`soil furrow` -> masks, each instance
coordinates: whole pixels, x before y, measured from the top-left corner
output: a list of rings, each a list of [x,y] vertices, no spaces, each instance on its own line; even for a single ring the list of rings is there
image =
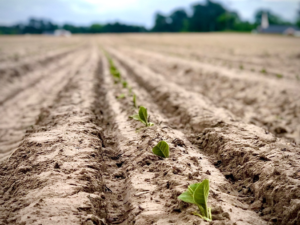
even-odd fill
[[[187,91],[169,80],[165,80],[162,75],[153,72],[146,67],[131,59],[121,52],[110,49],[110,52],[124,65],[131,76],[143,87],[150,93],[152,97],[160,106],[162,111],[166,113],[172,120],[172,125],[182,129],[186,134],[190,133],[189,139],[211,158],[215,160],[216,165],[228,179],[237,190],[251,197],[243,199],[250,204],[250,208],[256,211],[266,220],[272,223],[283,224],[294,224],[300,220],[298,212],[300,206],[299,197],[300,199],[299,154],[299,149],[292,144],[277,138],[258,127],[237,121],[229,112],[221,108],[217,108],[207,99],[201,95]]]
[[[67,49],[67,50],[63,49],[59,49],[53,52],[52,51],[48,53],[43,56],[37,56],[36,58],[28,60],[29,59],[24,59],[24,61],[16,63],[14,62],[10,63],[10,66],[7,62],[1,69],[0,67],[1,85],[0,87],[3,88],[7,85],[14,82],[18,81],[19,78],[27,75],[28,72],[34,71],[34,70],[43,68],[43,67],[55,62],[70,54],[75,52],[82,48],[82,46],[78,47],[77,45],[76,48]]]
[[[97,51],[88,49],[91,56],[88,62],[79,68],[79,72],[70,81],[64,91],[60,93],[55,104],[43,112],[44,116],[32,132],[26,136],[22,143],[6,163],[1,165],[1,193],[0,224],[102,224],[101,219],[106,217],[105,204],[99,195],[103,190],[101,174],[101,157],[100,152],[102,144],[97,135],[102,129],[94,125],[93,103],[96,97],[94,91],[94,75],[98,60]]]
[[[263,76],[274,77],[281,75],[283,79],[292,79],[295,81],[300,81],[299,46],[298,39],[291,39],[278,36],[263,36],[232,34],[218,34],[205,34],[201,35],[193,34],[165,34],[143,35],[125,35],[121,38],[112,36],[110,41],[114,47],[118,45],[123,46],[128,46],[140,49],[145,49],[170,55],[178,56],[211,64],[215,67],[235,68],[243,70],[255,71]]]
[[[105,109],[103,113],[112,118],[104,135],[116,140],[114,148],[107,146],[105,152],[109,157],[104,158],[108,163],[106,174],[103,179],[105,183],[112,193],[105,196],[111,203],[108,208],[108,222],[114,224],[200,224],[207,224],[201,219],[189,213],[196,211],[196,207],[190,207],[185,203],[181,202],[176,198],[186,189],[189,184],[199,182],[206,178],[210,178],[212,196],[209,201],[213,208],[213,218],[216,222],[230,224],[267,224],[253,212],[247,209],[248,205],[241,202],[238,198],[238,194],[231,186],[222,174],[210,163],[206,157],[197,151],[181,132],[174,130],[167,125],[167,119],[160,114],[157,107],[151,101],[145,92],[140,91],[137,85],[126,76],[126,71],[118,64],[121,73],[131,87],[133,92],[138,95],[138,101],[148,108],[155,126],[150,128],[143,128],[141,124],[128,118],[128,116],[137,113],[131,102],[132,96],[127,89],[119,85],[114,84],[108,69],[108,63],[104,59],[104,74],[99,83],[103,84],[98,88],[102,92],[98,96],[106,96],[106,100],[99,99],[100,103],[106,102],[107,107],[97,107]],[[160,139],[170,143],[171,155],[169,159],[161,160],[150,151]],[[115,98],[122,93],[127,96],[123,99]]]
[[[41,39],[37,40],[32,39],[25,43],[24,44],[24,39],[21,43],[19,39],[18,41],[12,43],[6,42],[2,40],[2,46],[0,58],[0,68],[6,67],[5,65],[6,63],[11,64],[11,61],[18,63],[35,59],[39,57],[43,57],[45,54],[59,50],[68,49],[81,45],[82,43],[73,40],[70,42],[67,40],[54,40],[49,39],[48,41],[41,43],[36,43],[41,41]],[[2,48],[5,46],[5,49]],[[63,42],[66,41],[66,43]]]
[[[189,90],[201,93],[209,98],[217,105],[224,107],[243,119],[247,123],[251,123],[262,127],[266,129],[280,137],[285,137],[300,143],[300,119],[299,121],[300,105],[299,84],[285,81],[281,81],[277,79],[263,78],[253,74],[249,74],[245,72],[237,72],[226,70],[212,66],[203,65],[203,64],[175,58],[164,56],[160,54],[137,50],[133,51],[124,51],[124,52],[156,72],[162,74],[167,78]]]
[[[289,79],[295,81],[299,80],[297,72],[300,67],[299,63],[297,61],[296,57],[287,61],[283,61],[284,57],[279,56],[274,58],[269,59],[263,56],[258,56],[250,57],[246,55],[239,55],[232,53],[217,53],[213,51],[193,50],[183,48],[158,45],[145,47],[143,45],[135,46],[141,49],[149,50],[161,53],[166,55],[179,57],[194,61],[205,63],[220,67],[232,69],[238,69],[240,72],[244,70],[254,72],[262,73],[265,77],[274,78],[278,77],[279,78]]]
[[[26,74],[24,71],[24,75],[20,76],[16,78],[9,82],[3,82],[2,85],[3,85],[0,92],[1,95],[0,100],[0,106],[4,104],[7,101],[23,91],[33,86],[37,83],[39,82],[47,76],[52,73],[56,73],[57,71],[61,69],[69,63],[73,59],[74,55],[78,55],[78,51],[77,53],[70,52],[56,58],[54,61],[49,62],[49,64],[43,66],[42,68],[38,68],[33,71]]]
[[[26,130],[29,132],[34,129],[34,125],[42,119],[43,114],[40,114],[42,109],[52,104],[58,93],[67,83],[70,78],[75,74],[79,67],[85,63],[86,57],[86,53],[80,52],[69,57],[62,61],[62,65],[54,65],[53,68],[49,68],[42,73],[42,79],[37,79],[40,80],[36,83],[36,81],[14,97],[0,106],[0,120],[1,130],[3,133],[0,138],[0,161],[6,159],[16,147],[16,146],[22,139]],[[76,59],[72,63],[71,60],[75,55]],[[39,72],[32,75],[40,76]]]

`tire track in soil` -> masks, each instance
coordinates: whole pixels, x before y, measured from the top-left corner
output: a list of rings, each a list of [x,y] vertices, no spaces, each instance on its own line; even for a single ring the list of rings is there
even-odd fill
[[[165,80],[162,75],[153,72],[146,67],[129,58],[120,51],[109,49],[111,53],[117,60],[121,62],[128,72],[139,84],[143,88],[150,93],[154,101],[160,106],[162,111],[172,119],[172,125],[181,129],[189,138],[192,143],[198,146],[201,151],[207,154],[224,175],[230,181],[237,191],[244,193],[245,196],[240,198],[245,202],[251,204],[249,208],[259,213],[263,218],[271,223],[280,224],[296,224],[300,219],[299,211],[300,205],[300,181],[299,148],[281,139],[277,139],[271,134],[266,134],[264,130],[256,126],[238,122],[228,111],[221,108],[217,108],[207,99],[199,94],[189,92],[172,82]],[[186,123],[184,128],[179,126]]]
[[[5,160],[11,154],[13,150],[17,148],[27,129],[29,133],[31,129],[33,129],[36,122],[41,119],[39,115],[41,111],[41,109],[51,105],[59,91],[64,87],[70,78],[75,74],[78,69],[78,65],[83,65],[86,55],[84,52],[78,52],[70,55],[65,58],[60,60],[59,63],[52,65],[48,68],[44,68],[44,72],[40,71],[34,72],[32,78],[33,82],[29,79],[24,81],[23,85],[27,87],[23,89],[2,105],[0,105],[0,161]],[[76,60],[72,61],[74,56]],[[25,83],[29,83],[29,86]]]
[[[30,224],[34,225],[41,224],[81,224],[85,225],[94,224],[104,224],[102,218],[106,217],[105,203],[100,194],[103,190],[101,171],[101,149],[103,144],[99,138],[102,129],[94,124],[95,116],[93,112],[95,99],[97,99],[94,89],[94,78],[98,60],[97,50],[89,48],[86,52],[91,55],[88,61],[83,65],[75,65],[79,70],[68,83],[58,96],[54,105],[43,112],[42,118],[33,131],[26,136],[20,145],[7,162],[0,164],[0,176],[1,182],[0,197],[0,224]]]
[[[212,100],[216,104],[233,112],[236,116],[241,117],[245,122],[260,126],[270,131],[280,137],[285,137],[300,144],[300,119],[299,121],[300,105],[299,84],[291,81],[266,78],[254,73],[240,72],[232,71],[203,63],[170,57],[160,54],[143,50],[131,50],[125,50],[125,52],[133,58],[151,69],[155,72],[162,74],[167,78],[178,84],[183,86],[187,90],[191,90],[206,96]]]
[[[213,208],[213,214],[214,224],[267,224],[252,211],[247,209],[248,205],[240,202],[237,195],[223,175],[209,162],[207,157],[197,151],[181,132],[174,130],[167,125],[167,119],[160,114],[157,107],[151,101],[147,93],[140,91],[138,86],[126,76],[126,72],[121,65],[116,64],[122,75],[133,89],[139,100],[144,106],[148,107],[151,117],[155,123],[155,127],[140,129],[139,133],[134,131],[141,126],[138,122],[128,119],[128,115],[136,113],[131,101],[132,97],[119,100],[115,97],[127,91],[119,85],[114,85],[109,72],[108,61],[104,60],[102,77],[99,83],[103,85],[98,88],[101,92],[99,96],[106,96],[106,101],[99,98],[99,102],[106,102],[107,107],[96,107],[108,110],[106,114],[113,118],[109,125],[110,129],[105,129],[105,136],[116,140],[116,147],[112,148],[106,147],[105,153],[111,157],[106,162],[116,159],[108,167],[103,179],[105,183],[113,193],[106,195],[106,199],[112,204],[108,204],[108,222],[115,224],[141,224],[145,225],[152,224],[210,224],[197,217],[189,214],[198,209],[178,200],[177,197],[192,183],[199,182],[206,178],[210,179],[212,196],[208,202]],[[161,160],[150,151],[159,140],[166,140],[170,145],[171,149],[170,158]]]

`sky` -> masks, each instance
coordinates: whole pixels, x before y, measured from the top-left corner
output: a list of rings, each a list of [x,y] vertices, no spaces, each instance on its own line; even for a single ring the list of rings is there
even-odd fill
[[[146,26],[148,29],[154,24],[154,16],[157,11],[167,15],[177,8],[183,8],[187,10],[191,9],[192,4],[204,2],[204,0],[115,0],[0,0],[0,25],[10,25],[19,22],[25,21],[30,17],[45,18],[60,24],[67,22],[78,25],[88,25],[95,22],[105,23],[110,22],[120,22]],[[221,3],[229,9],[237,11],[243,20],[252,20],[256,10],[262,8],[269,9],[283,18],[290,21],[294,21],[296,17],[296,12],[300,7],[300,0],[213,0]]]

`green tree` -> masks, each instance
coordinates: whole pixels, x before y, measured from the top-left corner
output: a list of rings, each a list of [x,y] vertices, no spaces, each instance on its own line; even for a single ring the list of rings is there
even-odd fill
[[[188,16],[185,10],[183,9],[180,9],[176,10],[172,13],[171,13],[170,17],[169,17],[171,21],[170,28],[172,32],[177,32],[186,31],[187,27],[188,20]]]
[[[296,24],[300,29],[300,5],[299,3],[299,8],[297,12],[297,17]]]
[[[90,27],[90,32],[93,33],[99,33],[103,32],[103,26],[100,24],[92,24]]]
[[[170,18],[167,17],[159,13],[156,13],[155,18],[155,23],[153,28],[152,31],[157,32],[170,32],[172,31],[170,23]]]
[[[227,12],[222,14],[217,18],[217,29],[220,30],[234,30],[236,24],[241,22],[238,14],[235,12]]]
[[[222,5],[218,3],[213,2],[209,0],[207,0],[204,5],[200,4],[197,4],[193,6],[193,13],[189,21],[189,30],[192,31],[201,31],[203,32],[216,31],[220,30],[220,26],[219,28],[217,24],[218,23],[218,19],[222,14],[226,13],[226,11]]]

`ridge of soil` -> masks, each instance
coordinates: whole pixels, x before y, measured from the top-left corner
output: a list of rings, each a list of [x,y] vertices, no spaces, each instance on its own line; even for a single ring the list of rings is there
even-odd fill
[[[139,84],[149,92],[154,100],[162,107],[163,111],[175,119],[171,122],[179,127],[186,123],[184,128],[193,133],[188,136],[191,142],[198,145],[200,150],[210,155],[214,156],[216,161],[221,163],[217,166],[227,178],[231,180],[236,189],[241,190],[246,187],[245,192],[250,194],[253,198],[248,198],[247,201],[253,205],[251,207],[261,214],[268,221],[272,221],[281,224],[292,224],[299,220],[298,210],[300,206],[298,200],[300,196],[299,165],[299,148],[281,139],[278,139],[271,134],[266,133],[264,129],[237,121],[232,114],[221,108],[217,108],[207,99],[199,94],[192,93],[185,90],[173,83],[165,81],[163,76],[153,72],[135,61],[126,57],[122,52],[110,49],[110,51],[116,59],[118,59]],[[288,150],[288,154],[284,154],[285,150]]]
[[[238,117],[243,119],[245,123],[251,123],[263,127],[279,137],[285,137],[300,144],[300,122],[299,118],[300,110],[300,98],[299,87],[300,83],[288,80],[281,80],[277,78],[271,78],[262,76],[253,72],[233,71],[202,63],[159,54],[154,52],[139,50],[131,50],[129,51],[125,49],[121,51],[149,68],[154,72],[162,74],[173,82],[179,84],[187,89],[204,95],[216,104],[232,112]]]
[[[300,131],[299,123],[300,107],[297,75],[299,47],[294,39],[240,35],[198,34],[171,35],[167,34],[73,36],[69,38],[31,37],[1,37],[0,52],[0,67],[8,69],[0,71],[0,225],[45,225],[49,224],[108,225],[114,224],[127,225],[197,225],[298,225],[300,220],[300,147],[298,143]],[[202,181],[207,178],[210,183],[208,206],[212,208],[213,221],[209,222],[191,214],[198,210],[197,206],[180,201],[177,197],[186,190],[190,184]],[[139,112],[132,102],[135,93],[138,105],[148,108],[148,119],[155,125],[148,127],[129,117]],[[163,159],[153,154],[152,149],[160,140],[165,140],[170,146],[170,158]],[[120,81],[111,74],[110,62],[115,65],[121,76]],[[258,71],[264,66],[268,67],[264,73]],[[281,77],[274,74],[283,70]],[[245,42],[251,40],[246,48]]]

